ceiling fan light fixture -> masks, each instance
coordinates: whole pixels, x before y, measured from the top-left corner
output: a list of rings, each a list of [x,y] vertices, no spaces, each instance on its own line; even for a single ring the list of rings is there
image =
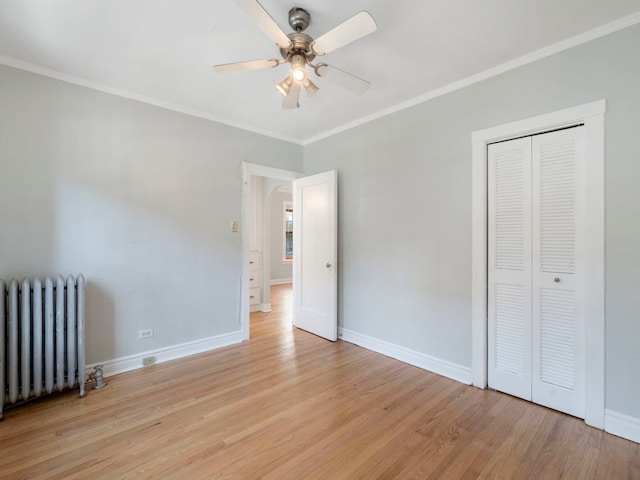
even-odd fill
[[[306,69],[305,67],[306,61],[305,57],[302,55],[294,55],[291,59],[292,71],[291,76],[296,83],[303,84],[308,79]]]
[[[303,66],[302,68],[297,68],[293,69],[292,74],[294,80],[298,83],[303,84],[307,79],[307,75],[305,70]]]
[[[293,79],[289,76],[283,80],[283,81],[276,85],[277,90],[285,97],[287,96],[290,90],[293,83]]]
[[[303,85],[306,91],[308,96],[310,97],[318,91],[320,89],[311,80],[307,78],[304,82]]]

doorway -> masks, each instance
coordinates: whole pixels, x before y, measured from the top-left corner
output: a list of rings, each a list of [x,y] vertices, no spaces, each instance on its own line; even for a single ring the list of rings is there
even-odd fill
[[[262,255],[250,251],[251,244],[258,245],[258,240],[252,237],[253,232],[259,231],[258,216],[251,214],[258,211],[257,202],[258,195],[252,193],[259,183],[255,178],[262,177],[291,180],[293,185],[293,223],[297,232],[293,237],[293,324],[299,328],[332,341],[337,341],[337,260],[338,252],[337,191],[338,173],[333,170],[302,177],[300,173],[252,164],[243,161],[242,260],[240,319],[243,340],[248,340],[250,335],[250,311],[251,289],[250,278],[260,277],[255,272],[261,271]]]
[[[606,110],[606,100],[595,102],[475,132],[472,135],[472,366],[473,385],[486,389],[488,385],[488,148],[489,144],[584,124],[585,147],[584,164],[586,190],[590,193],[584,200],[587,213],[584,229],[587,238],[585,270],[587,274],[585,285],[586,300],[584,307],[585,335],[585,347],[589,354],[585,359],[585,423],[598,428],[604,428],[604,402],[605,394],[604,371],[604,216],[604,114]]]
[[[243,189],[242,254],[243,264],[240,313],[243,340],[250,339],[250,312],[268,312],[272,311],[271,298],[271,266],[274,256],[278,249],[278,245],[272,245],[271,233],[276,222],[271,222],[273,209],[278,207],[281,197],[286,196],[287,190],[291,191],[291,183],[302,175],[297,172],[279,169],[245,162],[243,166]],[[283,282],[293,276],[278,279]],[[286,270],[286,260],[281,262]]]

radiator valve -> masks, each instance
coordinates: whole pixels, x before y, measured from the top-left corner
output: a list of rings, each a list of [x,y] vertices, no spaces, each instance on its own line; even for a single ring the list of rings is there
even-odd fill
[[[104,382],[103,369],[103,365],[95,365],[94,368],[95,382],[96,382],[93,388],[94,389],[100,389],[106,386],[106,382]]]

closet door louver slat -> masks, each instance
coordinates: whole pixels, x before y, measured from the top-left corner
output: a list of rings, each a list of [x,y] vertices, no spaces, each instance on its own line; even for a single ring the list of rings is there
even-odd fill
[[[541,266],[542,272],[575,274],[575,230],[576,208],[575,175],[575,146],[572,138],[557,142],[549,142],[547,138],[540,138],[539,153],[540,187],[540,227]]]
[[[496,347],[495,354],[495,370],[511,373],[518,376],[523,376],[525,363],[523,346],[525,337],[524,312],[525,297],[522,287],[517,285],[511,285],[495,284],[495,343]]]
[[[575,334],[575,297],[574,292],[549,289],[542,289],[540,301],[541,308],[540,329],[540,380],[545,383],[573,390],[575,386],[576,369]]]

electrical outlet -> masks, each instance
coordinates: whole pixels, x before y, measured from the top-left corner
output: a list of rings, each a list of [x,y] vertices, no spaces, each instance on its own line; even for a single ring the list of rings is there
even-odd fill
[[[145,339],[150,338],[154,336],[154,330],[152,329],[145,329],[139,331],[139,339]]]
[[[151,357],[144,357],[143,360],[143,366],[145,367],[153,365],[156,362],[156,358],[153,356],[149,356]]]

